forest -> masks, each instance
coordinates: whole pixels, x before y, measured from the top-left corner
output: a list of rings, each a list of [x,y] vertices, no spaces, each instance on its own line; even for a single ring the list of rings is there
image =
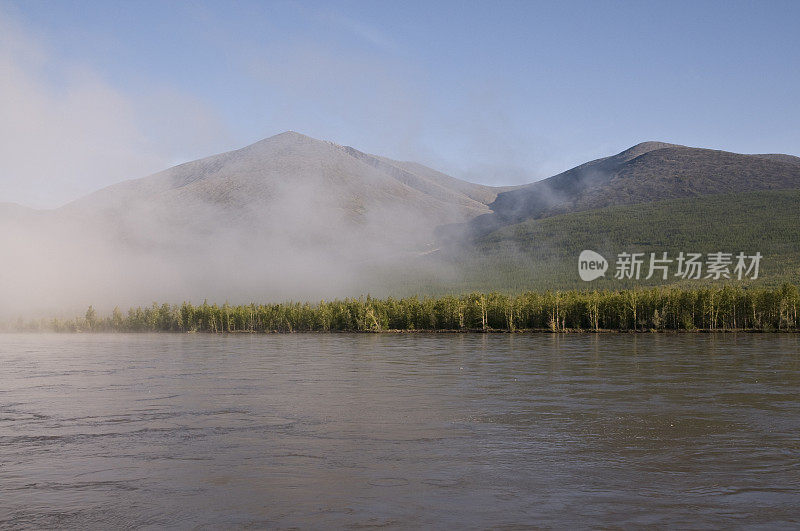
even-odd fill
[[[177,305],[154,303],[150,306],[131,308],[124,313],[116,307],[110,315],[100,316],[91,305],[83,315],[68,319],[19,320],[3,325],[4,331],[99,332],[194,332],[219,333],[363,332],[420,331],[506,332],[693,331],[800,331],[798,316],[800,292],[795,284],[785,284],[778,288],[758,288],[729,286],[692,289],[664,287],[610,291],[556,291],[509,294],[493,292],[434,297],[374,298],[370,296],[318,302],[286,302],[271,304],[222,305],[205,302],[197,306],[187,302]]]
[[[581,289],[585,286],[576,273],[574,264],[583,249],[592,249],[609,259],[621,252],[665,253],[675,256],[680,252],[714,253],[723,252],[754,254],[758,251],[765,257],[758,280],[749,282],[749,286],[778,288],[785,283],[797,284],[800,277],[800,226],[797,222],[797,206],[800,202],[800,190],[771,190],[668,200],[645,204],[617,206],[526,221],[500,229],[478,240],[473,250],[462,251],[452,261],[467,272],[468,281],[458,287],[463,291],[484,290],[516,291],[520,288],[539,291],[561,289]],[[661,279],[622,281],[610,274],[593,282],[592,288],[616,290],[664,285]],[[681,288],[715,287],[713,281],[682,283]]]

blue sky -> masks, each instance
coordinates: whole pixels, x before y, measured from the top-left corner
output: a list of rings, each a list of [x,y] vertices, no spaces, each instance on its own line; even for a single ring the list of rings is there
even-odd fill
[[[104,185],[150,173],[176,163],[236,148],[289,129],[390,157],[417,160],[461,178],[489,184],[516,184],[543,178],[590,159],[612,154],[647,139],[742,152],[780,152],[800,155],[800,2],[166,2],[25,1],[0,3],[0,118],[0,199],[40,207],[55,206]]]

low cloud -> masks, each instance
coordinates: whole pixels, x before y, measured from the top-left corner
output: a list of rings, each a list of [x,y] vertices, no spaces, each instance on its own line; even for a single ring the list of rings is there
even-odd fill
[[[0,11],[0,161],[0,202],[15,202],[38,208],[54,207],[104,186],[123,180],[152,173],[170,165],[177,159],[201,156],[226,137],[220,121],[200,102],[165,86],[145,95],[132,95],[114,86],[86,65],[67,64],[4,12]]]

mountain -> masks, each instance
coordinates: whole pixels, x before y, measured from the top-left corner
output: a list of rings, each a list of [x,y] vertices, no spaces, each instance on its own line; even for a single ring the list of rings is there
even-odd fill
[[[463,222],[490,211],[487,204],[495,199],[499,189],[460,181],[418,164],[400,162],[363,153],[353,148],[311,138],[295,132],[286,132],[241,149],[183,164],[151,176],[114,185],[73,202],[59,209],[59,213],[90,217],[98,222],[114,225],[120,236],[145,243],[140,236],[143,222],[160,228],[157,236],[171,245],[177,235],[183,241],[195,233],[244,230],[251,239],[254,234],[289,236],[296,241],[341,243],[342,239],[387,239],[410,249],[428,242],[435,227],[444,223]],[[151,239],[152,230],[142,235]]]
[[[238,302],[341,297],[370,293],[377,296],[490,289],[510,290],[575,287],[574,260],[582,248],[612,255],[618,251],[764,252],[768,282],[796,278],[800,271],[800,235],[795,228],[800,196],[800,158],[779,154],[745,155],[648,141],[612,156],[592,161],[545,180],[518,187],[491,187],[462,181],[414,162],[398,161],[289,131],[243,148],[177,166],[150,176],[115,184],[53,210],[41,211],[0,203],[0,245],[5,255],[0,267],[0,316],[24,308],[47,314],[93,304],[101,308],[164,301],[201,300]]]
[[[416,163],[396,161],[290,131],[239,149],[176,166],[153,175],[112,185],[52,211],[29,211],[13,205],[0,207],[0,221],[8,230],[0,236],[8,267],[17,274],[0,275],[0,289],[10,298],[36,296],[45,300],[110,301],[117,303],[191,299],[238,300],[342,296],[387,289],[387,278],[393,278],[418,256],[432,249],[434,228],[443,224],[462,223],[490,211],[488,206],[502,189],[464,182]]]
[[[468,232],[474,236],[488,234],[501,227],[530,219],[536,219],[573,212],[585,211],[612,206],[638,204],[670,199],[766,190],[800,189],[800,158],[787,155],[772,154],[762,155],[745,155],[715,150],[695,148],[659,142],[644,142],[616,155],[589,162],[552,177],[508,191],[501,191],[490,205],[492,213],[479,216],[468,225]]]

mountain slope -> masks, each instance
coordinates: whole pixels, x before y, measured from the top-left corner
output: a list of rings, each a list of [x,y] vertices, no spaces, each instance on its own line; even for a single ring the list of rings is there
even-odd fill
[[[800,203],[800,190],[771,190],[683,198],[639,204],[615,206],[528,220],[503,227],[468,243],[443,247],[436,259],[459,266],[459,276],[446,285],[431,278],[426,279],[429,290],[442,292],[498,289],[505,291],[560,289],[613,289],[679,282],[678,278],[645,280],[646,267],[640,280],[617,280],[612,277],[617,253],[626,252],[656,253],[659,257],[666,251],[673,260],[680,252],[711,253],[719,252],[752,254],[759,252],[763,255],[760,277],[754,283],[773,286],[800,280],[800,225],[797,220]],[[609,260],[610,272],[603,278],[587,283],[580,280],[577,270],[578,255],[585,249],[595,250]],[[681,281],[687,289],[707,284],[710,280]]]
[[[487,204],[495,199],[500,189],[461,181],[415,163],[404,163],[363,153],[353,148],[315,139],[290,131],[266,139],[241,149],[182,164],[150,176],[113,185],[66,205],[63,210],[86,208],[114,208],[126,201],[181,191],[187,195],[206,194],[216,202],[230,201],[232,206],[265,198],[276,188],[312,184],[326,187],[325,194],[343,195],[373,192],[417,199],[430,206],[442,207],[441,202],[462,206],[455,216],[488,211]]]
[[[504,225],[566,213],[584,211],[616,205],[637,204],[676,198],[765,190],[800,188],[800,159],[786,155],[745,155],[715,150],[694,148],[657,142],[645,142],[616,155],[587,163],[550,178],[509,191],[499,193],[497,199],[489,205],[493,212],[479,217],[470,223],[473,234],[486,234]]]
[[[183,164],[151,176],[114,185],[62,207],[61,212],[92,217],[114,225],[127,234],[134,234],[144,219],[171,231],[213,226],[234,229],[244,223],[250,232],[292,234],[301,239],[337,239],[357,231],[364,236],[408,239],[412,235],[416,245],[429,237],[436,225],[465,221],[489,211],[487,204],[498,195],[492,188],[457,180],[420,165],[410,165],[366,154],[352,148],[314,139],[294,132],[288,132],[264,140],[242,149]]]
[[[14,222],[14,230],[1,235],[9,274],[0,274],[0,290],[9,300],[33,297],[51,304],[59,299],[95,305],[115,294],[114,303],[145,303],[154,299],[233,300],[344,296],[365,292],[371,286],[386,290],[386,272],[430,249],[434,228],[444,223],[462,223],[489,211],[487,204],[496,198],[497,189],[461,181],[417,164],[399,162],[288,131],[240,149],[176,166],[160,173],[110,186],[52,211],[33,212],[34,223]],[[0,216],[19,220],[29,215],[11,207],[0,208]]]
[[[52,211],[37,211],[0,203],[0,244],[5,256],[0,268],[0,316],[6,307],[37,309],[49,315],[62,309],[147,304],[152,300],[249,302],[270,300],[461,291],[476,289],[521,289],[575,287],[574,262],[580,250],[662,252],[762,251],[772,267],[768,281],[800,275],[800,237],[796,231],[800,183],[800,159],[786,155],[744,155],[652,142],[642,143],[614,156],[592,161],[546,180],[521,187],[496,188],[464,182],[413,162],[396,161],[289,131],[240,149],[183,164],[156,174],[111,186]],[[446,227],[478,227],[468,240],[447,237]],[[434,245],[433,231],[440,228],[439,243]]]

